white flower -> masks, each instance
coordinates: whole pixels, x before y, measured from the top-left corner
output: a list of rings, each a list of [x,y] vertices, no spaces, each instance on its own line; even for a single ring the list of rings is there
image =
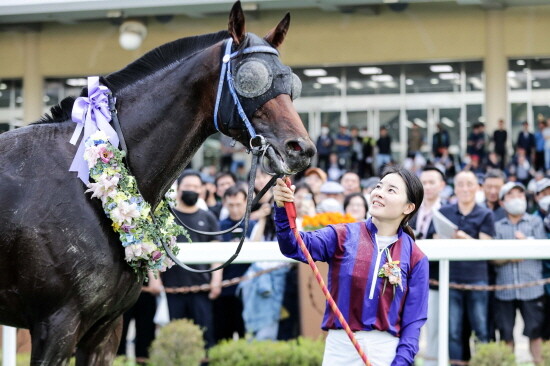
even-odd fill
[[[113,221],[121,226],[125,222],[131,224],[133,218],[139,218],[140,214],[136,203],[130,203],[123,201],[118,204],[117,207],[112,210],[110,214]]]
[[[88,162],[88,168],[90,169],[94,167],[96,165],[97,161],[100,157],[100,149],[96,146],[90,146],[85,149],[84,155],[84,159]]]
[[[157,248],[154,244],[150,243],[141,243],[142,250],[144,254],[145,255],[150,256],[151,252],[152,254]]]
[[[137,258],[141,257],[143,253],[141,244],[134,244],[125,247],[125,260],[129,262],[134,260]]]
[[[103,174],[99,177],[97,182],[88,184],[88,189],[86,193],[92,192],[92,198],[97,198],[101,199],[104,204],[106,201],[107,197],[113,197],[117,194],[116,188],[119,182],[119,177],[115,176],[110,176],[106,174]]]
[[[108,136],[103,131],[99,130],[98,131],[91,135],[90,136],[89,138],[92,140],[94,140],[99,141],[97,140],[109,141],[108,138]]]
[[[170,268],[175,264],[168,256],[164,256],[164,257],[162,260],[161,265],[159,269],[159,272],[163,272]]]

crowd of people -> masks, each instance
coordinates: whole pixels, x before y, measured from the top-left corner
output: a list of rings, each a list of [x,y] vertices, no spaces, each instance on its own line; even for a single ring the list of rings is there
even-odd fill
[[[482,123],[475,124],[467,140],[467,151],[462,157],[449,155],[450,136],[440,123],[430,150],[425,147],[426,138],[416,124],[409,132],[406,160],[400,163],[421,181],[424,191],[423,201],[414,217],[406,223],[412,228],[417,239],[439,238],[433,223],[433,211],[438,211],[458,227],[453,239],[503,239],[550,238],[550,121],[539,117],[537,133],[530,132],[526,123],[514,143],[514,154],[508,154],[509,137],[502,120],[490,139]],[[211,347],[221,340],[249,335],[258,339],[289,339],[299,335],[299,319],[296,268],[275,263],[234,264],[223,270],[209,274],[190,273],[176,266],[146,285],[136,307],[145,307],[148,311],[129,310],[124,321],[136,317],[136,356],[139,361],[146,359],[148,347],[154,336],[154,297],[163,289],[174,289],[207,283],[211,285],[209,292],[185,293],[166,290],[170,319],[189,318],[202,327],[207,347]],[[293,178],[298,228],[304,217],[324,212],[347,213],[360,222],[370,218],[371,192],[379,187],[382,168],[397,164],[392,155],[392,142],[386,127],[381,127],[378,140],[373,138],[366,129],[340,127],[334,135],[327,126],[323,126],[317,140],[317,163]],[[550,285],[539,285],[512,290],[482,291],[450,289],[449,353],[453,361],[469,360],[470,354],[470,336],[474,333],[476,343],[499,339],[514,347],[513,331],[516,309],[520,309],[525,325],[524,335],[530,339],[530,351],[535,362],[540,362],[542,339],[550,339]],[[209,166],[199,171],[187,170],[178,178],[176,214],[188,226],[204,231],[215,231],[232,227],[243,217],[246,208],[247,190],[242,164],[234,164],[228,156],[224,156],[223,172]],[[520,284],[550,277],[550,262],[539,260],[514,260],[510,261],[451,261],[450,282],[457,284]],[[272,193],[267,193],[253,210],[248,232],[227,233],[220,237],[209,237],[190,232],[193,242],[234,241],[244,235],[252,241],[277,240],[277,229],[273,219],[275,210]],[[426,331],[428,340],[425,365],[436,364],[438,337],[438,286],[430,286]],[[221,281],[269,269],[273,271],[237,285],[221,288]],[[259,171],[255,181],[256,192],[260,190],[271,177]],[[438,262],[429,262],[429,278],[438,280]],[[146,326],[137,316],[149,318]],[[120,352],[124,354],[126,343],[122,342]],[[196,266],[203,269],[220,264]]]

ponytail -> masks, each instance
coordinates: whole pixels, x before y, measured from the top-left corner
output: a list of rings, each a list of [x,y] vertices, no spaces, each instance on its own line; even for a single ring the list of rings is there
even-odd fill
[[[406,225],[402,226],[403,231],[409,235],[412,239],[414,242],[416,239],[416,238],[413,230],[410,225],[409,226],[408,223]]]

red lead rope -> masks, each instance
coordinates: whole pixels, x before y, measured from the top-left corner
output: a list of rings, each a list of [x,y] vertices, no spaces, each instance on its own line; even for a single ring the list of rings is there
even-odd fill
[[[296,225],[296,208],[294,202],[285,202],[285,207],[291,229],[303,253],[306,257],[309,265],[314,273],[317,280],[327,300],[329,305],[343,327],[355,348],[366,365],[371,366],[371,364],[366,355],[357,341],[354,334],[351,330],[348,324],[331,295],[315,263],[297,230]],[[288,177],[285,182],[289,188],[291,183]]]

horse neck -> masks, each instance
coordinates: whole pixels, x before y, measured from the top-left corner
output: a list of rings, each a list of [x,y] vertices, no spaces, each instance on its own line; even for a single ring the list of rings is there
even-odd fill
[[[117,92],[119,118],[128,149],[128,158],[131,171],[136,178],[140,190],[146,201],[155,207],[207,137],[216,132],[213,123],[213,113],[217,81],[219,74],[220,47],[214,46],[189,59],[163,70]]]

